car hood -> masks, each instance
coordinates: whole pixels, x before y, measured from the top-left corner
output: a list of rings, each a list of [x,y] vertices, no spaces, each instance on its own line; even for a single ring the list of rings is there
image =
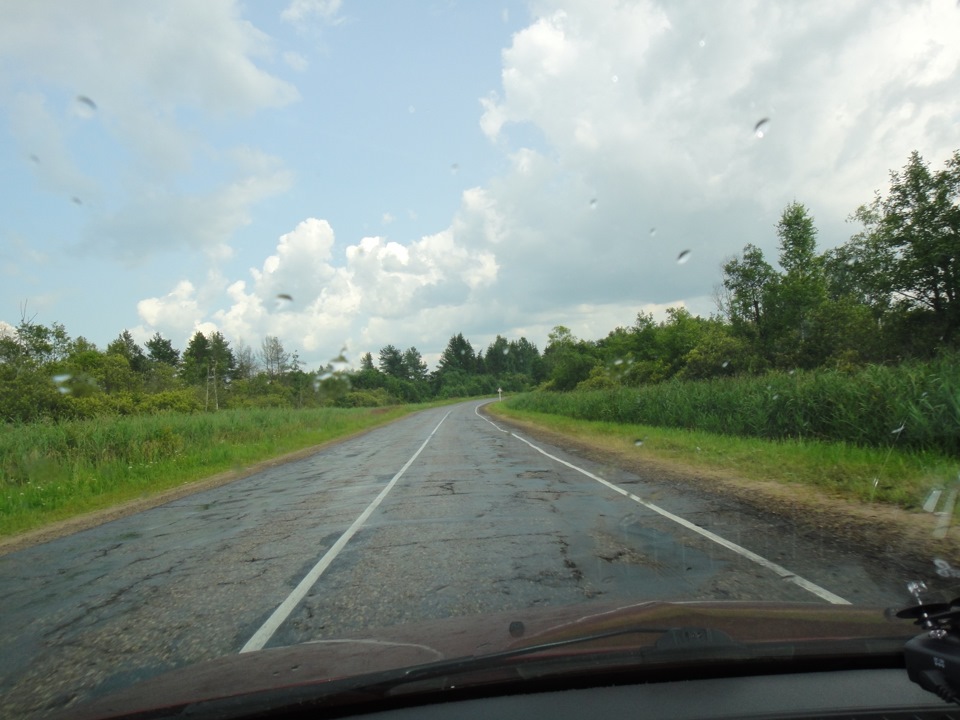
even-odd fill
[[[828,653],[840,643],[845,653],[868,654],[877,650],[888,652],[917,633],[917,627],[880,608],[791,603],[702,602],[614,604],[593,602],[588,604],[446,619],[358,632],[347,637],[318,640],[302,644],[228,656],[175,669],[119,691],[69,708],[69,718],[101,719],[286,688],[300,688],[459,658],[478,657],[644,627],[703,628],[724,634],[737,643],[789,647],[788,653]],[[629,633],[537,652],[557,655],[614,649],[620,652],[652,646],[657,634]]]

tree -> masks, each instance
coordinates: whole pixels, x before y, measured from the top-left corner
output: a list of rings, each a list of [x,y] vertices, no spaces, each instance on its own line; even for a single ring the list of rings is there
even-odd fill
[[[864,225],[864,232],[853,240],[853,255],[862,262],[866,276],[864,285],[876,295],[888,297],[891,306],[903,312],[918,311],[929,314],[940,336],[949,342],[955,338],[960,327],[960,206],[960,151],[955,151],[943,170],[933,172],[915,150],[901,172],[891,171],[889,195],[884,199],[877,193],[872,205],[860,207],[853,217]]]
[[[206,382],[210,360],[210,343],[204,334],[198,331],[191,338],[183,354],[182,370],[181,374],[185,381],[191,384],[200,384]]]
[[[437,372],[441,375],[454,370],[458,370],[464,373],[473,374],[476,368],[476,357],[473,347],[464,337],[461,332],[451,337],[439,360]]]
[[[171,341],[162,337],[158,331],[150,339],[145,342],[148,358],[154,362],[176,367],[180,360],[180,351],[174,348]]]
[[[212,334],[209,341],[210,355],[210,362],[214,373],[219,380],[228,380],[232,379],[235,368],[235,359],[229,343],[219,330]]]
[[[527,376],[531,382],[537,383],[544,379],[544,370],[541,356],[537,346],[522,336],[518,341],[510,341],[508,359],[510,371]]]
[[[63,325],[55,322],[49,327],[36,323],[26,317],[24,308],[23,317],[13,333],[5,333],[0,340],[0,361],[20,367],[38,368],[46,364],[61,361],[68,355],[71,341]]]
[[[120,355],[126,359],[130,370],[141,375],[148,369],[148,359],[141,348],[135,341],[129,331],[125,329],[121,332],[119,336],[108,344],[106,350],[106,355]]]
[[[248,380],[254,377],[260,368],[260,364],[256,354],[253,349],[242,340],[238,341],[234,350],[235,368],[234,377],[241,380]]]
[[[486,372],[496,377],[502,376],[511,370],[511,364],[509,356],[510,350],[510,345],[507,339],[498,334],[495,339],[488,347],[485,356],[485,364]]]
[[[795,201],[786,207],[777,226],[780,253],[779,261],[784,273],[768,284],[763,297],[768,311],[768,348],[777,363],[784,367],[814,367],[825,359],[819,355],[817,337],[820,328],[816,324],[820,309],[827,299],[822,259],[816,255],[816,228],[805,206]]]
[[[416,347],[412,346],[403,352],[403,363],[409,379],[416,382],[426,381],[427,377],[427,365]]]
[[[745,334],[754,337],[763,336],[766,315],[765,294],[776,275],[772,267],[766,262],[760,249],[752,244],[744,246],[742,256],[729,261],[723,265],[723,285],[730,293],[728,306],[721,309],[736,329]]]
[[[260,354],[260,360],[267,375],[272,378],[281,378],[290,368],[291,355],[284,348],[279,338],[275,336],[267,336],[262,340]]]
[[[371,353],[367,352],[361,358],[360,371],[368,371],[375,370]]]
[[[390,344],[380,349],[379,357],[379,370],[386,375],[401,379],[407,379],[408,373],[403,354],[396,346]]]
[[[578,340],[567,327],[558,324],[548,335],[548,343],[543,356],[547,371],[547,376],[550,389],[561,391],[573,390],[578,384],[588,378],[593,367],[598,363],[593,353],[595,346],[591,347],[588,343]]]

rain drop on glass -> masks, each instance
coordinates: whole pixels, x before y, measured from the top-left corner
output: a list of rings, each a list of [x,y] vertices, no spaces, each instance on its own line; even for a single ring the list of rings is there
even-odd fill
[[[78,95],[75,99],[73,109],[75,114],[79,117],[86,119],[93,118],[98,107],[92,99],[84,95]]]

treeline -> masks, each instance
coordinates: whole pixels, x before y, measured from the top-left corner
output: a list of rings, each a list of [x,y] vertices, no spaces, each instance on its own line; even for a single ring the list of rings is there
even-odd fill
[[[219,332],[194,334],[182,352],[158,332],[141,347],[126,329],[103,350],[82,337],[71,338],[63,324],[42,325],[24,317],[15,329],[0,334],[0,416],[7,423],[153,413],[162,411],[191,412],[253,407],[341,407],[380,406],[442,398],[495,393],[499,387],[513,392],[530,389],[543,380],[543,362],[538,348],[524,338],[511,342],[500,336],[485,350],[476,351],[461,333],[452,337],[432,373],[415,346],[402,352],[391,344],[381,349],[377,365],[369,352],[363,356],[359,370],[351,370],[344,350],[321,368],[307,372],[297,354],[287,351],[278,337],[266,337],[256,350],[242,342],[233,345]]]

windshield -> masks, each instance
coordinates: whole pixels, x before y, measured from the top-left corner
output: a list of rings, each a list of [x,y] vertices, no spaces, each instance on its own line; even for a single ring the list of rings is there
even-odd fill
[[[38,1],[0,7],[0,442],[0,716],[38,717],[181,667],[306,643],[331,657],[326,678],[509,650],[517,644],[618,630],[615,620],[654,602],[721,603],[696,622],[740,643],[836,639],[909,635],[883,608],[954,598],[960,565],[955,522],[960,466],[960,10],[952,0],[872,2],[357,2],[350,0],[103,2]],[[749,626],[756,602],[778,603],[798,621]],[[648,620],[665,631],[693,623],[682,608]],[[855,606],[853,614],[809,617],[807,607]]]

